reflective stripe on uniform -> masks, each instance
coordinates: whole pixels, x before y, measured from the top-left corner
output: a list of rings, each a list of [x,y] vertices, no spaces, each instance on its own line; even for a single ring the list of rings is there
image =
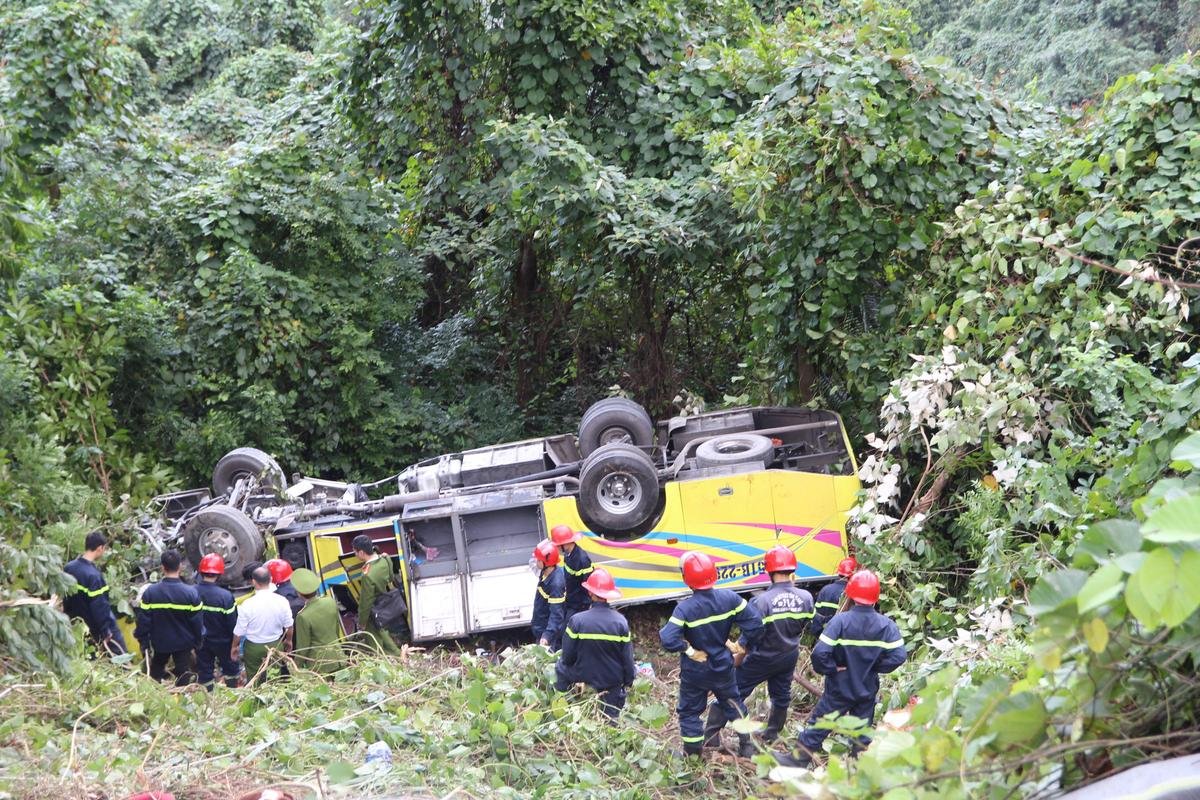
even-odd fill
[[[568,626],[565,633],[570,637],[576,639],[595,640],[619,642],[631,642],[631,635],[619,635],[596,633],[578,633],[572,630]]]
[[[687,743],[703,742],[704,736],[703,735],[699,736],[681,736],[682,742]]]
[[[85,594],[89,597],[95,597],[108,592],[109,590],[108,584],[95,590],[89,590],[80,584],[77,584],[76,590]]]
[[[171,603],[150,603],[142,602],[141,608],[145,610],[173,610],[193,612],[198,612],[204,607],[200,605],[190,606]]]
[[[562,603],[565,601],[565,597],[552,597],[543,589],[539,586],[537,590],[542,597],[550,603]]]
[[[579,576],[587,574],[593,571],[594,566],[590,564],[584,569],[578,570],[574,570],[567,565],[564,560],[563,566],[566,573],[575,576]]]
[[[737,607],[726,612],[719,614],[695,620],[681,620],[673,616],[670,618],[670,622],[683,627],[695,627],[727,619],[739,613],[746,607],[746,599],[742,599]]]
[[[892,642],[888,642],[876,640],[865,640],[843,639],[834,640],[829,638],[824,634],[819,637],[819,641],[830,646],[857,647],[877,647],[883,649],[895,649],[903,646],[903,640],[899,640]]]
[[[815,608],[820,609],[830,609],[836,611],[840,608],[840,603],[836,602],[818,602],[815,604]]]
[[[801,620],[812,619],[814,615],[813,612],[781,612],[763,617],[762,622],[766,624],[783,619],[788,619]]]
[[[225,608],[203,605],[200,606],[202,611],[218,613],[230,614],[235,612],[236,607]]]

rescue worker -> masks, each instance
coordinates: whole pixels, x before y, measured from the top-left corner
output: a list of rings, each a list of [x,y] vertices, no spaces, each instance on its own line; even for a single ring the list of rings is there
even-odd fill
[[[750,605],[762,618],[763,632],[756,642],[749,646],[735,670],[735,678],[740,699],[745,702],[759,684],[766,682],[771,705],[767,723],[761,737],[764,742],[774,741],[785,725],[791,699],[791,686],[799,652],[799,640],[813,619],[813,597],[808,591],[795,586],[794,578],[797,562],[794,552],[784,545],[777,545],[765,553],[764,568],[771,580],[772,587],[750,599]],[[705,745],[719,746],[720,732],[726,721],[718,705],[711,704],[705,732]],[[749,758],[755,751],[749,739],[744,737],[740,741],[738,755]],[[744,635],[738,644],[747,649],[748,643]],[[741,658],[735,654],[735,664]]]
[[[292,645],[294,621],[286,598],[274,591],[269,571],[264,566],[253,570],[251,577],[255,593],[240,604],[233,636],[230,646],[230,659],[237,660],[241,641],[245,640],[243,660],[248,686],[260,680],[260,672],[265,673],[277,658],[277,653],[290,651]]]
[[[569,619],[575,614],[587,609],[590,604],[589,595],[582,585],[593,568],[590,556],[577,544],[582,538],[581,534],[569,526],[564,524],[553,527],[551,534],[551,540],[556,547],[560,548],[566,581],[565,619]]]
[[[314,571],[302,568],[295,571],[292,576],[292,582],[306,604],[295,617],[294,628],[295,658],[298,665],[311,669],[323,675],[329,675],[344,667],[344,656],[341,645],[343,633],[337,605],[331,594],[318,595],[320,580]]]
[[[291,581],[293,574],[293,569],[290,563],[279,558],[269,560],[263,564],[270,574],[276,592],[286,598],[294,618],[305,605],[303,600]]]
[[[793,754],[775,754],[776,759],[785,766],[808,766],[831,731],[812,726],[823,717],[835,712],[860,718],[873,725],[880,675],[895,671],[906,659],[906,650],[897,624],[874,608],[881,592],[878,577],[871,571],[863,570],[855,573],[846,584],[846,594],[854,604],[850,609],[834,616],[826,626],[812,652],[814,671],[825,676],[825,690],[808,721],[808,725],[799,735],[799,750]]]
[[[219,664],[226,685],[231,688],[237,688],[241,667],[238,660],[230,658],[230,646],[237,620],[237,609],[232,593],[216,583],[225,570],[224,559],[218,554],[212,553],[202,557],[197,570],[201,576],[201,582],[195,587],[201,599],[204,630],[203,642],[197,652],[197,672],[200,683],[211,691],[214,683],[215,664]]]
[[[371,616],[371,610],[376,598],[392,588],[393,572],[391,560],[379,553],[368,535],[360,534],[354,538],[352,545],[355,555],[363,562],[358,601],[358,626],[373,642],[374,646],[386,654],[400,656],[401,651],[389,632],[377,626]]]
[[[733,625],[737,624],[747,642],[753,645],[762,633],[762,619],[745,599],[730,590],[713,588],[717,581],[717,568],[711,557],[704,553],[688,552],[680,558],[683,581],[694,592],[678,603],[670,618],[660,631],[661,644],[667,652],[681,652],[679,699],[677,710],[684,755],[701,755],[704,741],[704,729],[700,719],[711,695],[715,697],[718,710],[727,720],[745,716],[746,710],[738,692],[734,674],[732,649],[737,644],[727,641]],[[739,734],[739,742],[748,744],[748,734]]]
[[[64,610],[70,618],[83,620],[88,628],[90,636],[96,646],[111,655],[120,655],[128,650],[122,633],[118,626],[109,596],[109,587],[97,563],[107,552],[108,541],[101,531],[91,531],[85,538],[83,554],[64,565],[64,571],[76,580],[75,591],[64,599]]]
[[[161,555],[162,578],[159,582],[149,585],[142,594],[134,636],[141,644],[142,650],[150,654],[149,667],[150,677],[161,682],[167,678],[167,663],[171,662],[171,674],[175,677],[175,686],[185,686],[195,681],[196,649],[201,646],[204,635],[201,598],[196,588],[183,582],[180,577],[181,555],[175,549],[167,549]]]
[[[819,637],[830,618],[839,612],[848,578],[858,569],[856,559],[851,556],[840,561],[837,568],[838,579],[826,585],[818,592],[814,606],[814,616],[810,630],[814,637]]]
[[[603,713],[614,721],[625,705],[628,689],[636,677],[632,640],[628,623],[622,614],[609,606],[609,601],[622,597],[609,572],[597,567],[583,584],[591,600],[591,609],[575,614],[566,624],[560,659],[556,665],[556,690],[566,692],[573,683],[584,683],[599,694]]]
[[[534,640],[555,652],[560,648],[564,624],[565,594],[565,581],[563,570],[559,568],[560,554],[551,540],[543,540],[534,548],[531,566],[540,577],[535,595],[531,626]]]

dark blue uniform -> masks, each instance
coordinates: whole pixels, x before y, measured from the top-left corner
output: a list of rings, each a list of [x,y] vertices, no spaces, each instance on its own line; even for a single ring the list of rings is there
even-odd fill
[[[810,630],[814,637],[819,637],[827,623],[839,610],[847,582],[846,578],[838,578],[821,589],[816,597],[814,608],[814,617]]]
[[[826,626],[812,652],[812,661],[815,672],[826,676],[824,693],[809,719],[809,726],[799,735],[799,743],[810,752],[818,751],[830,731],[811,727],[818,719],[832,712],[852,715],[873,724],[880,675],[894,671],[906,660],[906,650],[897,625],[887,617],[877,612],[873,606],[855,604],[852,608],[833,617]]]
[[[628,623],[624,616],[605,602],[594,602],[588,610],[574,615],[566,625],[561,655],[556,667],[556,689],[566,692],[572,684],[582,682],[601,693],[601,703],[605,714],[615,720],[626,701],[627,688],[631,686],[636,676],[631,635]]]
[[[744,702],[759,684],[766,682],[772,708],[786,710],[790,705],[792,680],[799,652],[799,641],[813,619],[813,601],[811,593],[788,582],[780,582],[753,598],[750,604],[762,618],[764,629],[758,641],[749,646],[744,635],[741,642],[748,651],[742,664],[735,672],[740,697]]]
[[[591,603],[590,595],[581,585],[593,571],[593,566],[589,556],[577,543],[570,553],[563,553],[563,568],[566,574],[566,601],[565,616],[568,620],[575,614],[588,609]]]
[[[64,599],[64,611],[72,618],[82,619],[88,627],[91,636],[98,645],[104,646],[111,652],[117,654],[126,652],[126,644],[116,621],[109,597],[109,588],[103,575],[93,562],[81,556],[67,563],[64,568],[65,572],[75,578],[77,585],[74,593]]]
[[[708,589],[696,591],[677,605],[671,617],[660,631],[661,644],[668,652],[681,652],[680,687],[677,709],[681,738],[687,751],[698,752],[704,739],[701,718],[711,692],[727,717],[744,716],[746,712],[737,690],[734,674],[732,656],[725,645],[732,627],[736,623],[749,643],[756,642],[762,631],[762,619],[744,598],[727,589]],[[696,662],[684,653],[689,646],[707,653],[707,662]]]
[[[219,664],[227,685],[234,685],[240,673],[240,664],[229,657],[234,629],[237,619],[237,609],[232,593],[215,583],[205,581],[195,586],[200,597],[204,634],[202,643],[197,652],[197,672],[200,684],[207,686],[214,682],[214,664]]]
[[[179,578],[167,577],[145,589],[138,612],[135,636],[142,644],[143,650],[150,652],[150,676],[160,681],[166,678],[166,665],[169,660],[173,662],[172,670],[178,686],[186,685],[194,679],[195,649],[201,646],[203,637],[202,603],[196,588],[183,582]]]
[[[565,579],[561,568],[556,567],[545,577],[540,580],[535,595],[531,627],[535,641],[545,638],[548,642],[551,650],[558,650],[561,646],[564,618],[565,594]]]

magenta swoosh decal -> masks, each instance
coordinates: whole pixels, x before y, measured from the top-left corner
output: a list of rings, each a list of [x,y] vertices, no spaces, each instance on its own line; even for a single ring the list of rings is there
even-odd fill
[[[608,547],[623,549],[632,549],[672,556],[677,558],[690,551],[679,548],[633,542],[617,542],[604,539],[600,537],[593,537],[598,543]],[[723,557],[712,555],[713,561],[718,563],[729,560]]]
[[[731,522],[725,524],[764,529],[775,530],[801,537],[807,536],[813,531],[812,527],[788,525],[779,525],[767,523]],[[813,535],[813,540],[819,542],[840,548],[842,547],[842,532],[828,529],[824,529]]]

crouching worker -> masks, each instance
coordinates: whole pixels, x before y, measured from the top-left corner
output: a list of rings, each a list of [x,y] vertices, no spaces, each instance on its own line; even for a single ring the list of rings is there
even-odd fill
[[[879,686],[879,675],[893,672],[906,661],[906,650],[897,624],[873,608],[881,593],[878,577],[871,571],[864,570],[855,573],[848,581],[844,594],[855,604],[849,610],[835,615],[830,619],[812,651],[812,663],[816,672],[825,676],[825,690],[808,721],[808,725],[799,735],[799,750],[792,754],[775,753],[775,758],[785,766],[805,767],[811,764],[813,754],[819,751],[831,730],[814,727],[818,720],[831,713],[855,716],[873,724]],[[868,740],[862,736],[857,744],[864,747]]]
[[[225,568],[224,560],[219,554],[211,553],[201,558],[198,568],[202,581],[195,587],[200,597],[204,632],[203,641],[197,652],[197,673],[201,684],[211,691],[214,683],[215,667],[219,664],[226,686],[234,688],[238,685],[241,667],[239,661],[230,657],[230,650],[237,619],[237,609],[232,593],[217,583]]]
[[[763,627],[760,615],[741,597],[730,590],[713,588],[717,581],[717,568],[711,557],[704,553],[688,552],[680,558],[683,581],[694,593],[679,602],[667,623],[660,631],[661,645],[669,652],[681,652],[679,698],[677,708],[681,738],[685,755],[701,755],[705,739],[701,718],[711,694],[717,702],[712,712],[729,721],[745,716],[746,708],[739,694],[735,678],[731,642],[727,644],[732,627],[736,623],[746,641],[752,645],[760,637]],[[739,740],[749,746],[747,734],[739,734]]]
[[[330,675],[345,666],[341,644],[343,635],[336,601],[329,594],[318,595],[320,580],[314,571],[302,568],[295,571],[291,578],[292,584],[304,601],[304,606],[295,617],[294,656],[299,667],[313,670],[323,675]]]
[[[561,692],[568,691],[572,684],[584,683],[600,694],[601,707],[605,715],[615,721],[625,704],[628,690],[636,675],[629,624],[622,614],[609,606],[609,601],[622,597],[609,572],[596,567],[582,584],[591,599],[591,608],[574,615],[566,625],[560,658],[556,665],[556,689]]]

